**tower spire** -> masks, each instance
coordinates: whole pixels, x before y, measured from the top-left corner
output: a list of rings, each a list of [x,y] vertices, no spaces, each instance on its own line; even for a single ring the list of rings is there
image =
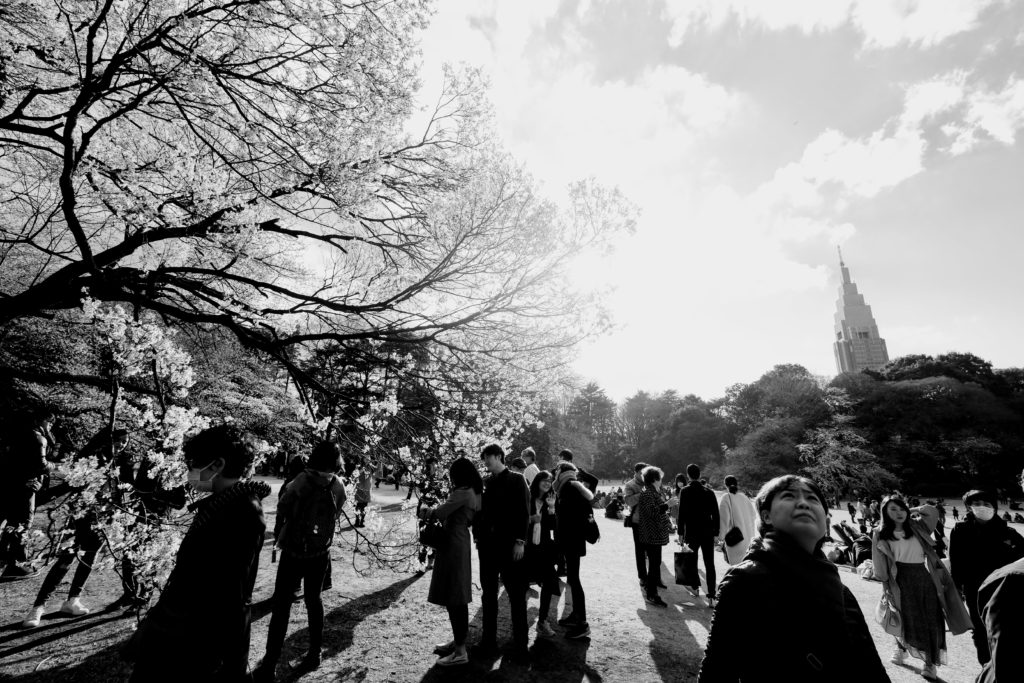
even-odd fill
[[[846,264],[844,264],[841,250],[841,246],[837,245],[837,249],[839,258],[839,263],[842,268]]]

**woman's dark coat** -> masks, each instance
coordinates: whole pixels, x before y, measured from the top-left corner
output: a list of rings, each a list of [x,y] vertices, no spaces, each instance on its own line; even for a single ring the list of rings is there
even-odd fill
[[[590,502],[594,496],[586,487],[574,480],[569,480],[563,484],[557,494],[556,511],[556,544],[563,554],[582,557],[586,555],[586,527],[593,512]]]
[[[856,599],[842,583],[837,569],[819,550],[813,555],[807,553],[788,535],[772,531],[763,539],[755,539],[743,561],[729,569],[719,586],[718,601],[699,678],[700,683],[804,682],[860,683],[889,681]]]

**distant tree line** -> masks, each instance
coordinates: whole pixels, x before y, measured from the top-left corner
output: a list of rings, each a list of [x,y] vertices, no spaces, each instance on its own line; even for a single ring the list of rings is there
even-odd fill
[[[815,376],[800,365],[777,365],[752,383],[729,386],[722,397],[708,400],[670,390],[655,396],[642,390],[617,404],[596,384],[590,383],[568,396],[547,401],[540,412],[543,425],[526,426],[515,445],[532,445],[543,459],[554,457],[561,448],[571,448],[598,476],[620,479],[629,475],[636,460],[660,466],[672,477],[694,461],[714,484],[728,474],[735,474],[749,490],[777,474],[801,471],[814,477],[833,495],[880,493],[897,487],[909,493],[956,494],[970,487],[989,487],[1014,496],[1013,480],[1024,464],[1024,368],[994,369],[990,363],[970,353],[948,353],[940,356],[912,355],[895,359],[880,370],[840,375],[832,379]]]

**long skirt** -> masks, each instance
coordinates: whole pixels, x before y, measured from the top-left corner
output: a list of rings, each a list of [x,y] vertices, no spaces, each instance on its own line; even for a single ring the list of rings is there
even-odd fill
[[[933,664],[946,664],[946,652],[945,623],[935,584],[924,563],[897,563],[896,581],[900,592],[899,612],[902,620],[903,636],[898,642],[914,657]]]

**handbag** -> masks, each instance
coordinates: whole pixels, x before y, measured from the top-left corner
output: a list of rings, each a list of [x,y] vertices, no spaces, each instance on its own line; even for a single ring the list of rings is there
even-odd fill
[[[699,585],[699,578],[697,566],[697,553],[687,548],[680,551],[675,551],[674,557],[675,583],[688,586]]]
[[[902,637],[902,621],[898,610],[892,605],[889,593],[887,590],[883,592],[875,611],[875,620],[888,634]]]
[[[630,508],[627,512],[624,518],[623,525],[626,528],[633,528],[634,524],[632,517],[632,511]]]
[[[588,518],[584,537],[587,543],[594,544],[600,540],[600,530],[592,513]]]
[[[738,526],[733,525],[724,536],[724,543],[728,546],[734,546],[740,543],[745,538]],[[731,494],[727,493],[729,503],[731,519],[734,519]]]
[[[435,549],[441,549],[447,542],[447,535],[441,521],[436,519],[429,519],[422,524],[419,534],[419,544]]]

